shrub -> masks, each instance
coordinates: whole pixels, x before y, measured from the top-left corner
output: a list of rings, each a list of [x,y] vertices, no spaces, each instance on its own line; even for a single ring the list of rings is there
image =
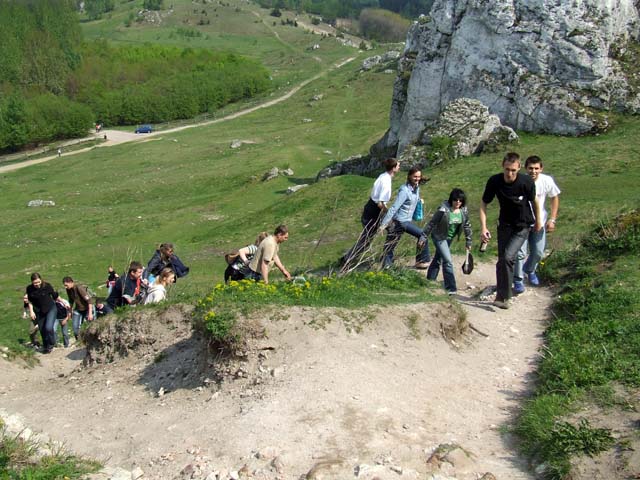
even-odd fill
[[[406,37],[410,24],[408,20],[395,13],[381,9],[364,9],[360,14],[359,21],[360,31],[366,38],[373,39],[383,42],[394,42],[403,41]]]

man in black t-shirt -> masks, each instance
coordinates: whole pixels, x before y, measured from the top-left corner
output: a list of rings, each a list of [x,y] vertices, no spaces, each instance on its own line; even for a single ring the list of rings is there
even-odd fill
[[[503,172],[492,176],[488,179],[482,198],[480,211],[481,233],[481,241],[486,242],[492,237],[487,227],[487,217],[486,213],[487,205],[497,196],[500,207],[498,225],[498,261],[496,265],[497,291],[494,306],[505,309],[509,307],[509,300],[512,296],[512,290],[514,266],[518,252],[527,237],[532,226],[537,232],[542,228],[541,219],[535,193],[535,184],[530,176],[517,173],[521,167],[519,154],[511,152],[505,155],[502,164]]]

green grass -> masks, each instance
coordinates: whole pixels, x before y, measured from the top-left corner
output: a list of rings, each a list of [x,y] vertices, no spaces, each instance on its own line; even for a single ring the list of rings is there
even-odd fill
[[[33,440],[25,440],[17,436],[9,435],[0,420],[0,480],[47,480],[83,478],[87,474],[95,472],[101,467],[98,462],[70,455],[59,449],[50,454],[41,456],[37,454],[42,446]]]
[[[337,307],[359,309],[378,304],[388,305],[428,301],[438,297],[429,290],[425,277],[411,271],[400,269],[392,269],[383,271],[358,272],[342,277],[334,275],[296,279],[289,283],[258,283],[248,280],[232,281],[227,285],[220,283],[215,286],[211,292],[198,302],[195,314],[196,323],[211,339],[218,346],[232,344],[238,340],[235,326],[240,315],[248,315],[269,305],[286,306]]]
[[[603,223],[584,236],[577,248],[562,252],[545,263],[545,276],[564,286],[554,308],[557,318],[547,329],[544,356],[538,371],[538,383],[536,395],[525,407],[516,427],[523,442],[523,449],[533,460],[547,465],[546,474],[548,478],[561,479],[570,473],[570,456],[578,454],[592,455],[608,448],[614,443],[609,431],[592,428],[583,417],[577,425],[561,420],[567,415],[586,403],[593,402],[612,408],[615,404],[611,386],[618,384],[633,389],[640,387],[640,314],[640,294],[637,290],[640,264],[640,211],[633,210]]]

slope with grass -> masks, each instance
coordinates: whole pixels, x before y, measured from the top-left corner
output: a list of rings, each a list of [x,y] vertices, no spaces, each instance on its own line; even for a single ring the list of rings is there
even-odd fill
[[[344,175],[314,184],[315,173],[332,161],[365,151],[386,131],[393,76],[378,72],[358,73],[356,60],[310,83],[284,103],[226,122],[153,137],[147,142],[99,149],[0,176],[5,211],[1,219],[0,288],[4,293],[0,307],[0,343],[19,350],[19,340],[25,338],[26,323],[20,319],[22,293],[31,272],[39,271],[59,288],[62,276],[69,274],[99,291],[110,263],[122,272],[130,259],[148,260],[157,242],[174,241],[179,255],[193,268],[190,276],[180,281],[170,292],[172,301],[197,302],[222,278],[224,252],[250,242],[257,232],[287,222],[292,238],[282,246],[281,257],[291,271],[301,273],[326,266],[354,241],[359,232],[359,215],[372,179]],[[568,138],[523,134],[516,149],[525,156],[537,153],[544,160],[545,172],[553,174],[562,191],[557,229],[549,238],[549,248],[554,251],[546,266],[578,246],[579,238],[594,226],[638,205],[640,120],[635,117],[613,117],[611,132],[594,137]],[[255,55],[272,58],[271,68],[278,69],[283,82],[312,77],[323,66],[313,56],[329,62],[355,53],[336,44],[309,55],[305,34],[288,27],[274,26],[291,47],[285,54],[270,55],[269,47],[280,53],[285,46],[262,23],[251,24],[261,31]],[[424,191],[428,216],[455,185],[467,190],[470,211],[476,211],[486,179],[498,170],[503,152],[455,160],[428,170],[431,181]],[[575,296],[577,303],[597,297],[599,285],[623,281],[626,289],[638,283],[636,255],[617,256],[593,272],[591,282],[578,287],[588,298]],[[117,41],[178,43],[178,37],[157,26],[117,27],[119,11],[110,19],[84,24],[84,28],[97,34],[117,30]],[[560,423],[556,439],[581,438],[584,445],[605,445],[604,437],[579,428],[577,421],[572,428]],[[573,390],[563,387],[560,410],[548,409],[541,431],[547,433],[556,421],[573,421],[565,416]],[[293,168],[295,175],[262,182],[258,179],[273,166]],[[27,201],[36,198],[56,200],[55,208],[27,209]],[[600,393],[620,378],[602,376],[594,367]],[[607,366],[612,357],[607,342],[594,357]],[[308,182],[309,186],[289,197],[285,193],[287,186]],[[413,243],[404,239],[399,254],[410,257]],[[549,338],[562,337],[564,327],[560,324],[549,332]],[[568,369],[560,368],[560,373],[543,369],[540,374],[561,378]],[[238,149],[228,148],[233,139],[252,140]],[[580,342],[574,351],[594,339],[570,333]],[[536,436],[530,444],[535,459],[541,450]],[[578,362],[574,380],[565,379],[569,385],[586,372]],[[485,256],[488,269],[494,260],[495,244]],[[621,335],[619,326],[613,324],[608,341]],[[219,41],[247,42],[231,34]],[[549,273],[548,277],[568,284],[570,279]],[[490,205],[490,221],[494,223],[498,207]],[[633,373],[637,367],[632,362],[622,370]],[[635,335],[632,327],[624,326],[624,334]],[[315,94],[324,94],[321,101],[311,101]],[[634,392],[636,380],[625,380]],[[195,37],[194,42],[205,42],[205,38]],[[561,339],[558,348],[563,349],[566,341]],[[566,447],[575,451],[575,441]]]

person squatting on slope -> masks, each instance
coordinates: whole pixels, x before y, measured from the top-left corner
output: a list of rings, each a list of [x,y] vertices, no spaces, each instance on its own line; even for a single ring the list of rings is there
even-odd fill
[[[342,270],[345,271],[352,267],[357,263],[361,256],[366,253],[377,232],[382,217],[387,210],[387,204],[391,198],[392,192],[392,180],[395,175],[400,169],[400,163],[394,158],[388,158],[382,163],[386,171],[378,176],[372,187],[369,198],[363,209],[361,217],[361,222],[363,229],[355,245],[341,258]]]
[[[31,319],[37,322],[42,339],[42,353],[50,353],[53,349],[55,345],[55,338],[54,329],[57,312],[53,296],[55,291],[51,285],[43,281],[41,275],[36,272],[31,275],[31,283],[26,288],[26,292],[29,303],[29,314]]]
[[[497,196],[500,207],[498,225],[498,260],[496,266],[497,291],[494,306],[505,309],[509,308],[512,295],[512,288],[515,262],[518,253],[523,243],[527,238],[533,224],[535,231],[539,231],[542,227],[538,204],[535,194],[535,184],[530,176],[518,173],[521,166],[520,157],[517,153],[511,152],[505,155],[502,162],[503,172],[492,176],[488,179],[482,198],[480,210],[481,234],[481,240],[486,243],[492,237],[487,227],[487,206]]]
[[[472,232],[466,202],[466,196],[463,190],[455,187],[450,193],[448,200],[444,201],[424,228],[418,244],[419,246],[427,242],[430,233],[434,244],[436,252],[428,268],[426,277],[430,280],[436,280],[440,269],[440,264],[442,264],[445,290],[451,295],[457,293],[457,288],[450,246],[455,237],[460,237],[461,231],[464,231],[466,251],[470,251],[472,243]]]
[[[72,310],[72,327],[75,339],[78,339],[80,328],[84,322],[93,320],[95,314],[90,295],[86,287],[77,283],[69,276],[63,277],[63,284],[66,290],[68,299]]]
[[[249,264],[255,255],[261,242],[270,235],[266,232],[260,232],[257,237],[254,243],[239,249],[236,253],[232,253],[225,255],[228,265],[224,273],[224,280],[227,284],[230,280],[237,281],[243,280],[248,273]]]
[[[420,184],[427,182],[422,177],[420,168],[414,166],[408,171],[406,183],[400,187],[395,201],[382,220],[378,231],[382,233],[388,227],[387,235],[383,250],[383,268],[388,268],[393,264],[394,256],[394,251],[405,231],[419,240],[422,234],[422,229],[412,222],[417,205],[420,200]],[[421,247],[417,245],[417,250],[415,268],[426,269],[431,259],[427,241]]]
[[[269,284],[269,271],[274,264],[280,270],[287,280],[291,280],[291,276],[280,260],[279,255],[279,245],[288,240],[289,236],[288,229],[285,225],[279,225],[275,230],[273,235],[266,237],[259,245],[255,255],[251,261],[245,278],[257,281],[263,280],[265,284]]]
[[[530,285],[539,286],[539,280],[536,274],[536,269],[544,254],[546,243],[546,232],[552,233],[555,229],[559,205],[559,196],[561,192],[552,177],[543,173],[543,163],[539,156],[529,156],[525,162],[525,168],[535,184],[536,196],[540,208],[542,228],[538,231],[530,231],[527,239],[519,251],[514,269],[514,280],[513,291],[517,294],[525,292],[524,281],[525,274]],[[551,214],[548,218],[545,203],[547,196],[550,200]],[[527,246],[529,251],[529,255],[525,263],[524,260],[527,254]]]

